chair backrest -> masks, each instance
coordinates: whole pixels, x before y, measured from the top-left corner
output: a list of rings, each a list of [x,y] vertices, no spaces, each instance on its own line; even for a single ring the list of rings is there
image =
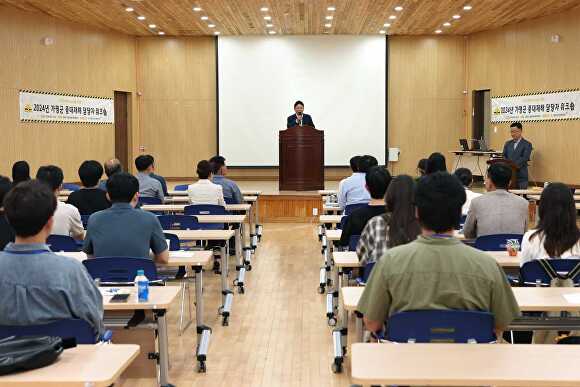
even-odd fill
[[[206,204],[199,204],[197,205],[189,205],[184,208],[184,214],[189,215],[229,215],[229,213],[223,206]],[[226,226],[222,223],[199,223],[199,228],[206,230],[223,230]]]
[[[84,260],[83,263],[93,279],[100,279],[101,283],[133,283],[138,270],[144,270],[145,275],[149,281],[157,281],[158,277],[156,267],[152,259],[144,258],[116,257],[102,257],[98,258]]]
[[[187,191],[188,187],[188,185],[187,184],[184,184],[180,185],[176,185],[174,188],[175,191]]]
[[[52,234],[47,239],[47,244],[53,252],[57,252],[61,251],[68,252],[76,252],[80,251],[80,247],[77,243],[72,237],[63,235],[56,235]]]
[[[41,335],[61,337],[62,339],[74,338],[77,344],[96,344],[96,333],[87,321],[79,319],[63,319],[46,324],[22,326],[0,326],[0,340],[12,336],[22,336]]]
[[[492,234],[494,235],[479,236],[475,241],[474,247],[480,250],[489,251],[506,251],[506,245],[508,240],[518,240],[521,246],[523,235],[521,234]]]
[[[224,197],[224,199],[225,203],[230,205],[235,204],[237,204],[237,200],[236,202],[235,198],[231,197]]]
[[[425,343],[465,343],[474,341],[478,343],[490,343],[496,341],[494,330],[494,315],[487,312],[455,310],[420,310],[396,313],[387,320],[387,340],[402,343],[410,342]]]
[[[360,235],[351,235],[349,241],[348,251],[356,251],[357,246],[360,238]]]
[[[368,206],[368,204],[366,203],[361,203],[357,204],[353,204],[345,206],[344,215],[348,216],[348,215],[352,214],[352,212],[360,208]]]
[[[371,262],[369,263],[368,263],[364,266],[362,275],[360,278],[359,283],[362,284],[366,284],[371,273],[376,263],[377,262]]]
[[[139,206],[146,205],[155,205],[162,204],[162,200],[160,198],[154,197],[139,197],[139,203],[138,201]]]
[[[177,251],[181,249],[181,244],[180,240],[177,235],[170,233],[164,233],[165,239],[169,240],[169,250],[172,251]]]
[[[87,228],[88,220],[90,216],[91,215],[81,215],[81,219],[83,226],[86,229]]]
[[[81,187],[79,185],[71,183],[64,183],[62,187],[63,189],[72,191],[76,191],[80,190]]]
[[[157,217],[163,229],[166,230],[176,229],[179,230],[195,230],[200,229],[200,225],[196,217],[191,215],[183,215],[179,214],[177,215],[158,215]]]
[[[537,285],[550,286],[550,284],[552,279],[550,275],[542,265],[540,260],[534,260],[525,263],[520,269],[520,275],[522,280],[525,285]],[[544,262],[550,265],[557,274],[565,276],[573,270],[580,262],[580,257],[575,257],[564,259],[557,258],[548,260],[544,260]],[[576,274],[572,279],[575,284],[580,284],[580,275]]]

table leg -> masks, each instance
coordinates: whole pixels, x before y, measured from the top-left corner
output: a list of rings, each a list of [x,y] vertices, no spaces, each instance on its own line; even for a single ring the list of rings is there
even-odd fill
[[[169,363],[168,358],[168,346],[167,333],[166,310],[160,310],[156,312],[156,315],[158,326],[159,358],[160,374],[160,384],[162,387],[171,386],[168,381],[168,368]]]
[[[202,289],[203,289],[203,278],[202,280],[203,272],[202,267],[194,267],[195,275],[195,291],[196,313],[197,340],[196,347],[196,357],[198,361],[198,372],[206,372],[206,367],[205,362],[207,359],[207,355],[211,333],[211,328],[204,325],[204,320],[203,313],[204,313]]]
[[[222,325],[225,326],[229,325],[229,316],[230,316],[233,299],[233,292],[228,288],[228,284],[229,260],[229,240],[226,240],[223,247],[221,247],[222,263],[221,274],[222,296],[222,300],[223,304],[220,308],[220,313],[223,319],[222,321]]]

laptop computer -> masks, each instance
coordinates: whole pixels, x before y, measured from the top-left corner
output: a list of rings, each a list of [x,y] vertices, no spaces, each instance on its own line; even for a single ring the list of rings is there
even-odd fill
[[[460,139],[459,142],[461,146],[463,151],[469,151],[469,146],[467,140],[468,139]]]

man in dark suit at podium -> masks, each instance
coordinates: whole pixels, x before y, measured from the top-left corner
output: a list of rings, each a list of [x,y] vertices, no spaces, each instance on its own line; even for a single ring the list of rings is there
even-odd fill
[[[294,105],[295,114],[292,115],[287,118],[287,128],[298,126],[308,126],[315,127],[314,123],[310,115],[303,113],[304,109],[304,105],[302,101],[296,101]]]
[[[528,189],[528,163],[532,150],[532,144],[522,137],[522,124],[519,122],[514,122],[510,127],[510,131],[512,139],[506,142],[503,149],[503,157],[512,161],[516,164],[518,169],[516,177],[517,181],[517,189]]]

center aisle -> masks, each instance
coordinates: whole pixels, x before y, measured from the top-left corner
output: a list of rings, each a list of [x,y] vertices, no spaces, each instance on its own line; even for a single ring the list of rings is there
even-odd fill
[[[195,370],[195,326],[190,326],[181,337],[177,335],[179,308],[174,306],[169,313],[170,382],[177,386],[233,386],[237,387],[314,386],[332,387],[349,386],[349,361],[345,361],[345,371],[341,374],[332,373],[329,360],[332,356],[332,345],[330,331],[324,316],[325,296],[317,293],[321,258],[316,226],[312,224],[265,224],[262,240],[252,261],[253,270],[246,273],[246,293],[241,295],[235,292],[230,324],[226,327],[221,326],[221,319],[217,314],[219,286],[219,277],[208,270],[204,276],[205,321],[213,330],[208,356],[207,374],[198,374]],[[155,386],[154,381],[131,379],[123,382],[120,387]],[[230,281],[235,278],[236,272],[231,270]]]

